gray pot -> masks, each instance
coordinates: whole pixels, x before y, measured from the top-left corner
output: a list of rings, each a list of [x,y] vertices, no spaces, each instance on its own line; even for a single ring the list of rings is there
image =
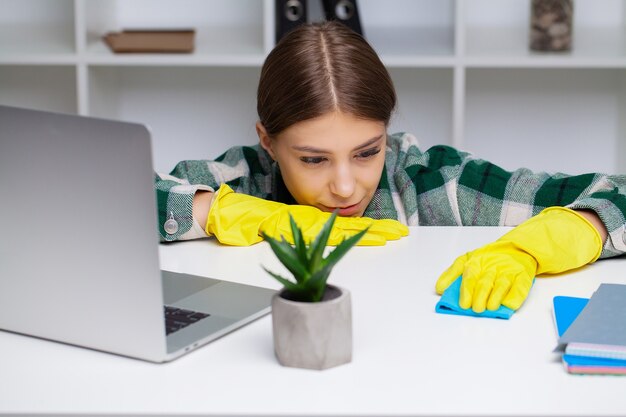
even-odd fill
[[[302,302],[289,300],[280,295],[284,292],[274,294],[272,301],[273,334],[275,353],[279,362],[285,366],[321,370],[351,362],[352,356],[352,333],[351,300],[349,291],[328,284],[323,301],[317,302]]]

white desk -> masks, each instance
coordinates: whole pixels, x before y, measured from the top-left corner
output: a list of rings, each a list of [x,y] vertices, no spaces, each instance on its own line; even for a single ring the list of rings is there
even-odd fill
[[[433,289],[437,276],[458,254],[493,240],[507,229],[493,228],[424,228],[412,228],[410,236],[382,247],[357,247],[332,272],[330,282],[350,288],[353,298],[354,348],[353,363],[321,372],[280,367],[273,355],[271,319],[267,316],[170,364],[158,365],[0,331],[0,413],[101,414],[294,415],[575,415],[626,415],[626,377],[570,376],[552,352],[556,341],[551,304],[553,295],[590,296],[601,282],[626,283],[626,259],[607,260],[566,275],[537,280],[525,305],[508,321],[435,314],[433,310],[438,298]],[[276,282],[259,267],[260,263],[279,271],[280,267],[266,243],[247,248],[228,248],[207,240],[161,245],[162,268],[277,288]]]

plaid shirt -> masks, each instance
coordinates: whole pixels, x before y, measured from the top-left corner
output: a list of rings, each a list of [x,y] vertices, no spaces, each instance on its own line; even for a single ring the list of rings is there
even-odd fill
[[[379,185],[364,215],[375,219],[388,218],[396,219],[410,226],[422,225],[461,226],[515,226],[549,206],[566,206],[573,209],[591,209],[597,213],[609,232],[601,257],[617,256],[626,252],[626,175],[607,175],[594,173],[572,176],[561,174],[535,173],[523,168],[512,172],[448,146],[435,146],[425,151],[419,149],[415,137],[404,132],[388,136],[385,166]],[[203,229],[192,217],[192,202],[194,193],[198,190],[214,191],[224,182],[237,192],[289,204],[296,203],[284,185],[278,166],[260,146],[232,147],[215,160],[194,160],[180,162],[169,175],[157,174],[155,179],[159,216],[159,231],[163,241],[191,239],[206,236]],[[164,225],[169,218],[178,223],[178,230],[166,232]]]

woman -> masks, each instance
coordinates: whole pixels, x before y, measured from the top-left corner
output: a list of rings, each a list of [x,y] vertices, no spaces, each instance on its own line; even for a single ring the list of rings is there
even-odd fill
[[[290,238],[288,212],[304,227],[307,239],[313,237],[334,209],[339,213],[331,244],[370,225],[362,244],[381,244],[408,234],[405,225],[482,225],[519,226],[495,242],[459,257],[437,282],[436,289],[440,294],[462,274],[460,306],[479,312],[504,305],[515,310],[525,301],[536,274],[564,272],[602,258],[626,253],[626,177],[595,174],[572,176],[533,173],[525,169],[510,172],[448,146],[437,146],[421,152],[413,135],[402,133],[388,135],[386,131],[397,100],[391,79],[380,59],[363,38],[336,22],[301,26],[282,39],[267,58],[262,68],[257,97],[259,120],[255,126],[261,143],[251,147],[233,147],[214,161],[183,161],[168,175],[156,176],[160,236],[166,241],[214,236],[224,244],[247,245],[261,241],[260,232]]]

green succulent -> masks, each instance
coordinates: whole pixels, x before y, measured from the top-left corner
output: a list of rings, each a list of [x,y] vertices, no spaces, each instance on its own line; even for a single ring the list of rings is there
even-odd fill
[[[321,301],[326,287],[328,278],[332,269],[337,263],[363,236],[367,232],[367,228],[344,240],[324,258],[323,254],[337,215],[336,210],[324,225],[321,231],[310,245],[306,244],[301,230],[290,214],[290,221],[294,242],[293,246],[282,237],[281,241],[262,233],[263,237],[270,245],[273,251],[279,260],[293,275],[295,282],[271,271],[264,267],[262,268],[281,283],[286,291],[285,296],[293,301],[316,302]]]

